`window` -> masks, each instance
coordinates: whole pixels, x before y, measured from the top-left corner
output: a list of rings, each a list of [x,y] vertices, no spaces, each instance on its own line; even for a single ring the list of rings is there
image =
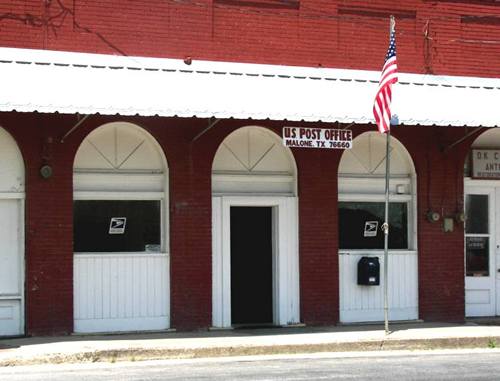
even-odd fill
[[[339,166],[338,196],[339,250],[384,250],[384,234],[381,228],[385,220],[385,168],[387,141],[385,136],[374,131],[362,133],[354,139],[352,149],[344,151]],[[409,154],[404,147],[396,138],[390,140],[390,166],[389,199],[389,237],[388,248],[392,250],[408,250],[416,253],[416,205],[415,193],[416,177],[413,163]]]
[[[381,228],[385,218],[385,206],[384,202],[339,202],[339,244],[341,249],[384,249],[384,234]],[[389,206],[389,249],[408,249],[408,204],[404,202],[392,202]]]
[[[466,232],[466,276],[489,276],[489,220],[488,216],[489,206],[488,207],[489,200],[488,195],[470,194],[466,196],[466,224],[465,228]]]
[[[168,253],[168,220],[165,219],[168,208],[168,196],[165,191],[168,187],[168,170],[162,150],[152,136],[140,127],[124,122],[113,122],[102,126],[91,132],[80,145],[75,158],[73,183],[74,191],[73,211],[74,215],[74,252],[81,254],[90,253]]]
[[[129,200],[125,201],[105,200],[80,200],[74,202],[74,252],[161,252],[161,204],[160,200],[142,201]]]

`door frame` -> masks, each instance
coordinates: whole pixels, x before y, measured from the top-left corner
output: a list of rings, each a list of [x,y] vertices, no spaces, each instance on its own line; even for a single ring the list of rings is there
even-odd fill
[[[231,328],[231,306],[230,219],[230,206],[259,207],[272,207],[273,271],[273,324],[281,326],[299,323],[299,272],[298,249],[298,218],[297,197],[263,196],[221,196],[212,198],[212,326],[218,328]]]
[[[492,316],[499,315],[500,309],[500,304],[498,300],[500,293],[498,289],[500,286],[500,280],[499,275],[496,270],[497,266],[497,247],[500,243],[498,231],[500,227],[500,216],[497,216],[495,212],[498,202],[500,202],[500,180],[474,180],[466,178],[464,184],[464,206],[465,204],[467,195],[472,194],[485,195],[489,196],[488,209],[489,239],[489,275],[486,280],[482,277],[475,278],[466,276],[466,232],[464,229],[464,263],[465,305],[465,317]],[[470,303],[471,292],[479,292],[487,289],[489,292],[490,307],[485,307],[485,302],[481,307],[479,303]]]

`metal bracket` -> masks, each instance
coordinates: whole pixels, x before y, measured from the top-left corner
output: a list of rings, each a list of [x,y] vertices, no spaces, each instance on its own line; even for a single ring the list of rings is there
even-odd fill
[[[81,119],[60,139],[60,143],[63,143],[66,138],[73,132],[92,115],[90,114],[86,114],[88,115],[84,115],[82,119]]]
[[[340,128],[341,130],[345,130],[355,125],[357,123],[352,122],[354,123],[351,123]],[[340,126],[338,122],[337,127],[338,129]]]
[[[191,142],[193,143],[194,142],[211,129],[222,119],[214,118],[210,118],[208,122],[208,126],[203,130],[195,136]]]
[[[442,149],[442,152],[445,153],[452,149],[454,147],[462,142],[471,136],[481,131],[487,127],[478,127],[471,131],[461,138],[453,143]]]

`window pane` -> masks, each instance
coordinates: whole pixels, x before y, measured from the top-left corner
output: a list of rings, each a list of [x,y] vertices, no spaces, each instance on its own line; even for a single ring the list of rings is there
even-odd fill
[[[74,252],[161,252],[161,235],[160,231],[161,211],[161,204],[160,200],[144,201],[136,201],[93,200],[89,201],[74,201]]]
[[[488,219],[488,195],[466,195],[466,234],[489,234]]]
[[[489,237],[466,237],[466,276],[489,276]]]
[[[339,243],[341,249],[384,249],[384,235],[381,227],[384,222],[385,210],[385,204],[382,202],[339,202]],[[389,249],[408,249],[408,222],[407,203],[390,203],[389,208]]]

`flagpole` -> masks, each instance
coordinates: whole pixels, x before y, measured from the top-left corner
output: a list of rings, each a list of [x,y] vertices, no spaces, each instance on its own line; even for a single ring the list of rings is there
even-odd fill
[[[390,157],[390,128],[386,133],[386,162],[385,185],[385,217],[383,226],[384,238],[384,319],[385,331],[386,335],[389,334],[388,313],[388,248],[389,226],[389,191]]]
[[[385,217],[383,226],[384,238],[384,317],[385,335],[389,334],[388,311],[388,249],[389,227],[389,189],[390,167],[390,126],[386,134],[386,159],[385,182]],[[391,15],[390,22],[390,36],[394,32],[395,22],[394,16]]]

